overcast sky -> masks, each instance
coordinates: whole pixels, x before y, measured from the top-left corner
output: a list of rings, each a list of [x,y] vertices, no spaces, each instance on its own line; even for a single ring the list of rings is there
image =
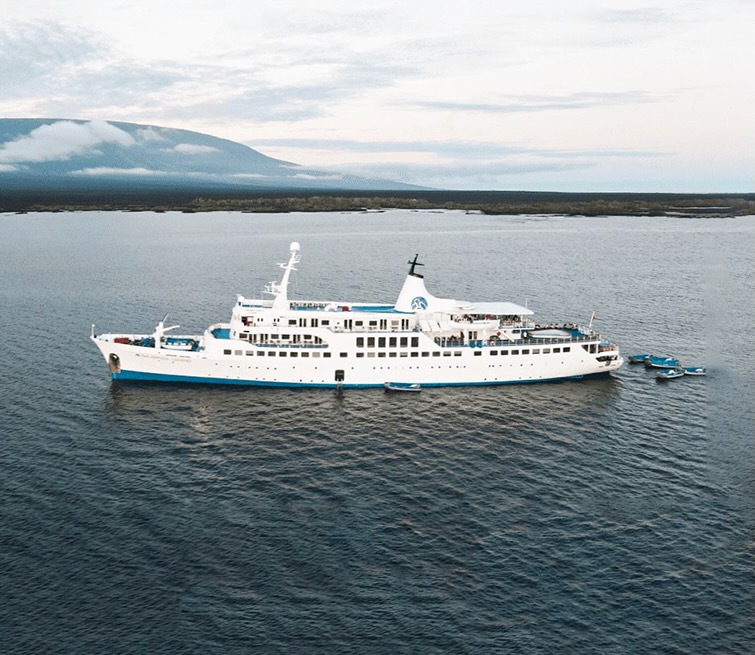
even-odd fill
[[[474,1],[300,0],[3,0],[0,27],[0,116],[7,118],[42,117],[117,120],[196,130],[247,144],[264,154],[312,167],[445,188],[586,191],[753,191],[755,187],[755,6],[752,0],[604,0],[480,0]]]

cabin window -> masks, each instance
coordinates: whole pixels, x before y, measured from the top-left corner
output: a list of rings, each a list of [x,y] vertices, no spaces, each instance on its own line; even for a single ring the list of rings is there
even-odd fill
[[[290,339],[290,335],[288,334],[282,334],[281,336],[281,340],[287,341]]]
[[[460,351],[454,351],[453,355],[457,357],[462,355],[462,352]]]
[[[320,322],[322,322],[322,326],[329,326],[330,324],[330,320],[328,319],[324,319]]]
[[[441,355],[441,353],[436,351],[437,352],[433,352],[432,355],[434,357],[440,357]]]
[[[397,345],[397,338],[395,337],[390,337],[389,340],[389,347],[396,347]]]
[[[511,355],[517,355],[519,354],[519,350],[514,350],[510,351],[511,353]]]
[[[290,353],[290,357],[298,357],[299,352],[293,351]]]
[[[357,358],[362,358],[364,357],[364,353],[362,352],[357,352],[356,355]]]
[[[367,342],[367,346],[371,348],[374,348],[375,346],[375,338],[373,337],[368,337]]]
[[[341,358],[343,358],[347,357],[348,353],[344,352],[341,352],[340,355]]]
[[[321,355],[325,358],[329,358],[331,357],[331,353],[330,352],[326,352]],[[315,353],[315,356],[317,356],[317,353]]]
[[[404,348],[408,346],[408,338],[406,337],[401,337],[400,340],[400,347]]]
[[[426,352],[422,352],[422,357],[429,357],[430,355],[430,353],[425,351]]]
[[[389,358],[395,358],[397,356],[396,352],[389,352]]]
[[[443,352],[443,356],[445,357],[449,357],[451,356],[451,352],[449,351],[445,351],[447,352]]]
[[[532,352],[532,354],[540,354],[540,349],[533,349]]]
[[[551,350],[550,348],[543,348],[543,354],[548,354],[552,351]]]
[[[380,348],[384,348],[386,345],[386,338],[384,337],[379,337],[378,340],[378,347]]]
[[[419,343],[419,338],[417,337],[412,337],[411,340],[411,346],[414,347],[418,347]]]
[[[246,351],[246,355],[248,356],[252,356],[254,355],[254,351]]]
[[[569,352],[570,352],[570,347],[564,347],[563,350],[564,353]]]
[[[491,356],[494,356],[498,355],[498,351],[496,350],[491,350],[490,353]]]
[[[475,356],[481,356],[482,354],[482,352],[478,350],[477,349],[474,353]]]
[[[364,339],[363,337],[359,337],[356,339],[356,343],[357,347],[364,347]]]
[[[274,357],[276,355],[275,351],[268,351],[268,353],[267,353],[269,357]]]
[[[378,357],[380,358],[384,358],[386,355],[386,353],[384,352],[378,352]]]
[[[560,353],[561,351],[560,347],[554,347],[553,349],[553,353]]]
[[[415,351],[413,352],[411,352],[411,357],[418,357],[419,355],[419,353]]]
[[[297,320],[295,319],[289,319],[288,324],[290,326],[296,326],[297,324]]]
[[[284,351],[281,351],[279,354],[280,357],[286,357],[288,353]]]
[[[309,353],[307,352],[302,352],[301,355],[301,357],[305,358],[309,357]]]
[[[226,349],[222,352],[224,352],[224,355],[231,355],[231,351],[230,349]]]
[[[530,350],[528,349],[524,349],[521,351],[522,355],[526,355],[530,354]]]
[[[377,326],[377,321],[375,320],[371,320],[370,322],[369,320],[369,325],[371,328],[374,327],[376,328]]]

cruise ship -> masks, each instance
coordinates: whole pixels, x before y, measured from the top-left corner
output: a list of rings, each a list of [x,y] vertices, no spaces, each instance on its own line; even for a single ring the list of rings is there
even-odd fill
[[[437,297],[427,291],[417,255],[409,263],[410,269],[394,304],[379,304],[289,299],[289,279],[301,257],[300,243],[292,242],[288,262],[279,264],[283,276],[265,287],[266,299],[251,299],[238,295],[229,322],[211,324],[202,335],[168,335],[179,326],[166,326],[163,318],[151,334],[95,334],[94,324],[90,337],[103,355],[114,380],[127,380],[269,386],[334,388],[419,386],[492,385],[575,379],[608,374],[624,364],[617,345],[605,339],[588,325],[564,324],[538,325],[530,309],[511,302],[469,302]]]

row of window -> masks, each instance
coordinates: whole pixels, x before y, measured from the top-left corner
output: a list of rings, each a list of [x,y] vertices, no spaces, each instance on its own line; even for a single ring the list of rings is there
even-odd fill
[[[359,348],[372,348],[376,347],[380,348],[391,347],[391,348],[400,347],[404,348],[409,347],[419,347],[419,336],[405,337],[393,337],[356,337],[356,346]]]
[[[225,349],[223,355],[231,355],[240,356],[244,354],[248,356],[289,357],[316,358],[321,357],[330,358],[332,353],[328,352],[285,350],[266,350],[248,351]],[[385,352],[381,351],[373,352],[356,352],[356,358],[362,358],[366,357],[371,358],[420,357],[462,356],[462,350],[446,351],[421,352],[417,351],[408,352],[404,351],[397,352],[393,351]],[[515,349],[509,350],[488,350],[490,356],[525,355],[566,353],[570,352],[570,347],[555,347],[550,348]],[[338,355],[342,358],[348,357],[348,353],[342,352]],[[481,356],[483,351],[475,350],[474,355]]]
[[[330,328],[363,331],[372,330],[410,330],[411,321],[407,318],[390,320],[386,319],[364,320],[348,318],[337,320],[314,318],[291,318],[282,320],[277,318],[273,320],[273,325],[280,326],[286,325],[290,327],[326,327]],[[264,321],[263,317],[257,317],[253,321],[252,317],[242,316],[241,323],[246,326],[259,325]]]

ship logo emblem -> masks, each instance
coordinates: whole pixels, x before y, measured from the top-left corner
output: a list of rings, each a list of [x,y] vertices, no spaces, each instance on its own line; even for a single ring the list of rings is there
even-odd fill
[[[411,308],[415,310],[425,310],[428,304],[426,298],[419,296],[414,298],[411,302]]]

